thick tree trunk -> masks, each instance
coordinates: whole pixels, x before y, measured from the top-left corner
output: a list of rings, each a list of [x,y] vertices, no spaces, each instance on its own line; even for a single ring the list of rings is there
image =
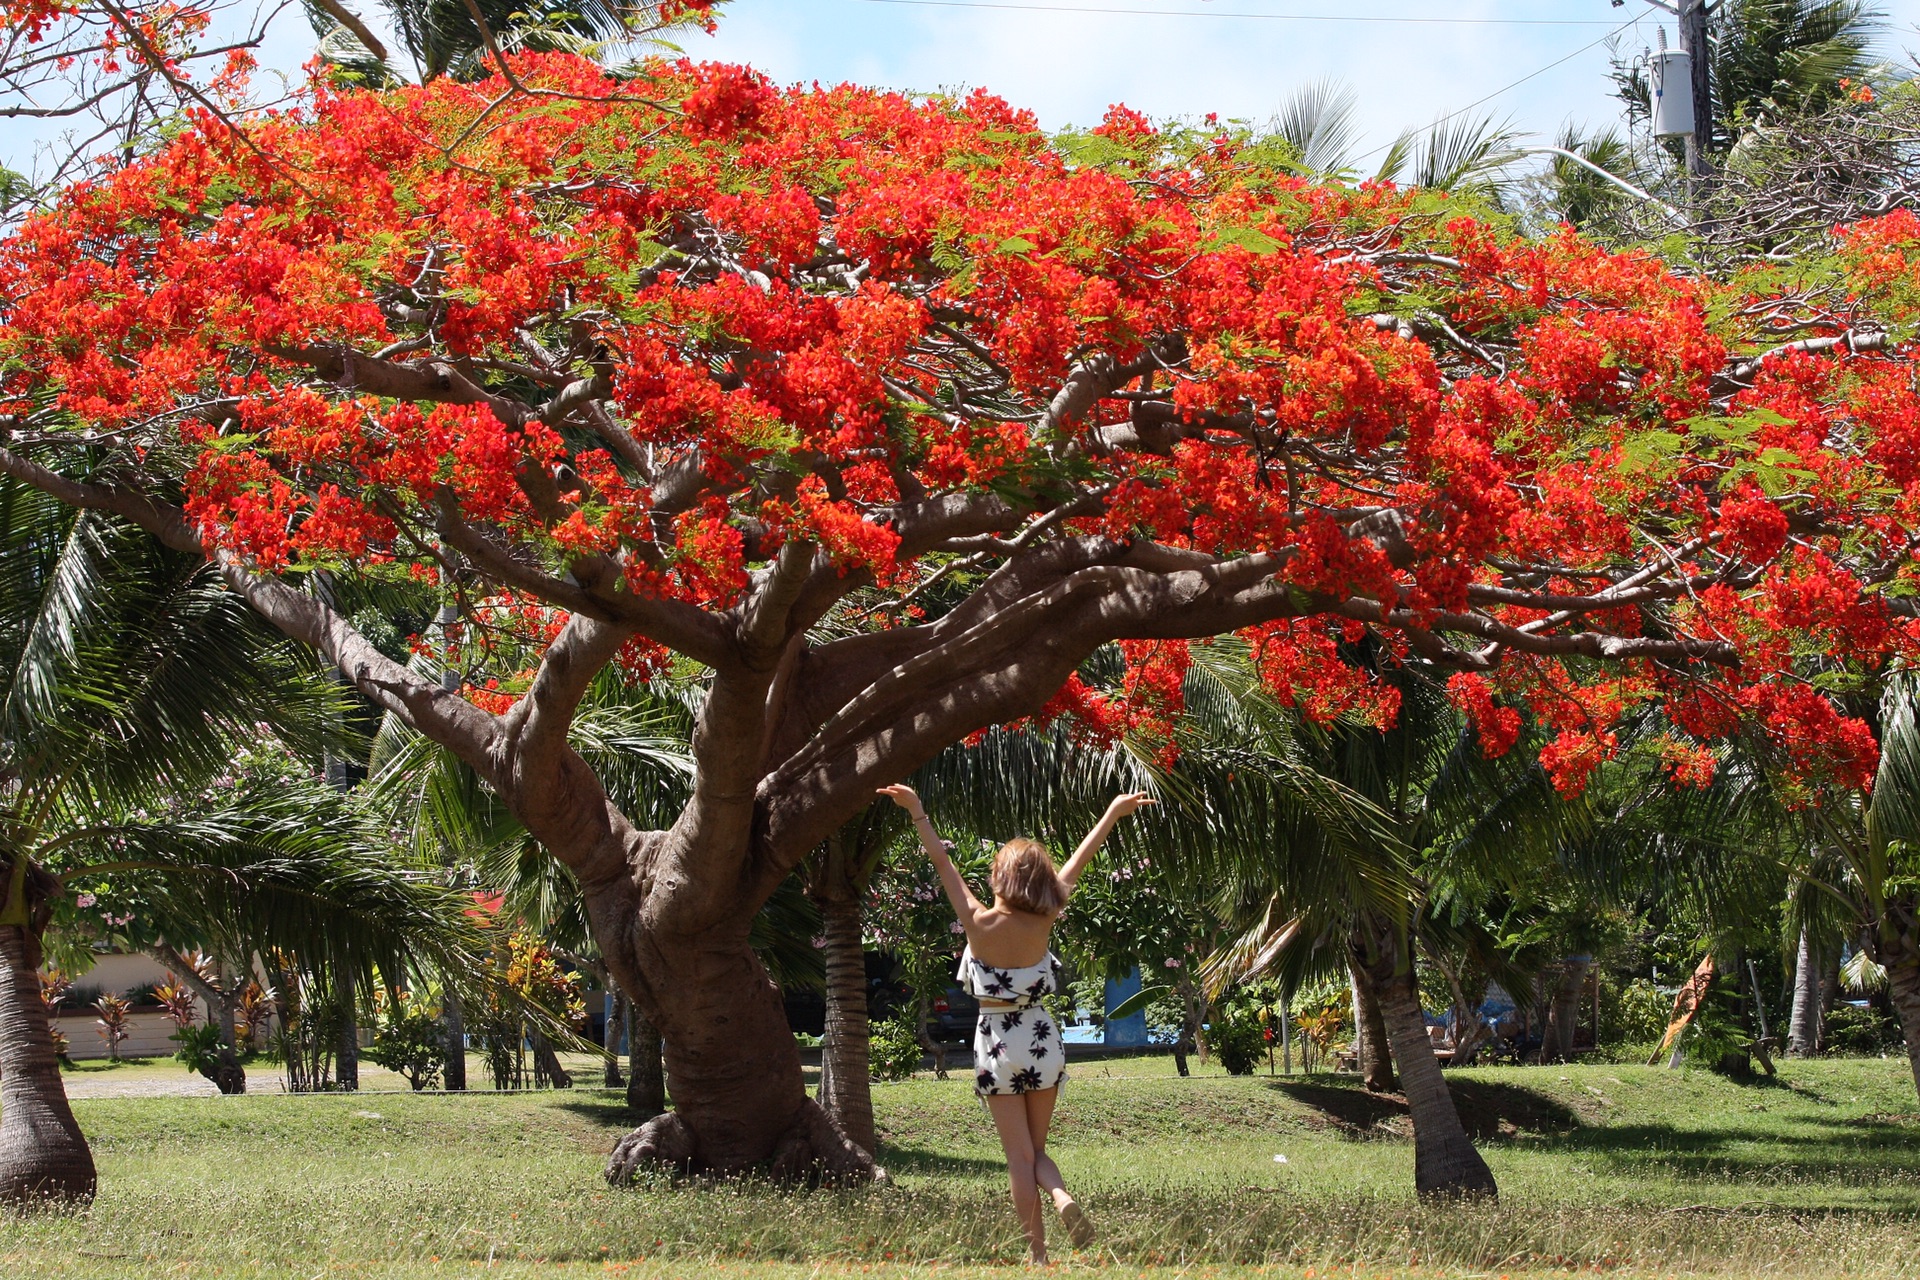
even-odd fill
[[[822,904],[826,978],[826,1019],[822,1050],[822,1072],[818,1100],[848,1139],[870,1154],[875,1150],[876,1140],[870,1083],[870,1035],[861,911],[858,899],[837,897]]]
[[[1812,1057],[1819,1051],[1823,1018],[1821,948],[1815,944],[1808,929],[1804,925],[1800,931],[1794,975],[1793,997],[1786,1052],[1789,1056],[1801,1058]]]
[[[740,1172],[764,1165],[775,1180],[809,1177],[869,1179],[874,1170],[870,1156],[847,1141],[824,1110],[806,1095],[799,1054],[777,990],[748,943],[749,916],[743,912],[734,924],[685,935],[596,926],[603,952],[623,985],[664,1036],[664,1063],[673,1083],[674,1111],[653,1117],[617,1145],[607,1168],[608,1180],[622,1184],[648,1164],[697,1171]]]
[[[1886,965],[1888,976],[1888,993],[1904,1035],[1906,1049],[1916,1089],[1916,1094],[1920,1096],[1920,955],[1909,949],[1906,954]]]
[[[463,1008],[457,990],[449,983],[445,991],[443,1010],[446,1035],[442,1075],[444,1088],[449,1091],[465,1091],[468,1086]]]
[[[1388,1038],[1379,1003],[1368,976],[1362,966],[1353,963],[1350,967],[1350,981],[1356,1021],[1356,1053],[1365,1088],[1371,1092],[1390,1092],[1397,1088]]]
[[[626,1094],[628,1109],[644,1120],[662,1114],[666,1109],[666,1094],[661,1037],[651,1022],[630,999],[623,1002],[628,1026],[628,1076]]]
[[[30,925],[0,924],[0,1204],[21,1205],[51,1201],[84,1202],[92,1199],[97,1183],[95,1166],[86,1140],[73,1115],[64,1090],[38,974],[42,951]],[[5,897],[5,885],[0,883],[0,899]]]
[[[1570,956],[1563,960],[1557,984],[1552,995],[1545,1029],[1541,1056],[1543,1061],[1566,1062],[1571,1060],[1581,1001],[1591,961],[1591,956]]]
[[[1411,957],[1400,965],[1397,942],[1390,927],[1373,929],[1371,955],[1362,957],[1377,996],[1414,1132],[1416,1193],[1423,1198],[1496,1197],[1497,1187],[1489,1167],[1470,1141],[1453,1102],[1427,1032]]]

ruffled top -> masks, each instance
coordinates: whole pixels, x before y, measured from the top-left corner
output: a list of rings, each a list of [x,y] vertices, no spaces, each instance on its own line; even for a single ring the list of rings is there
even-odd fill
[[[1013,967],[990,966],[974,958],[970,945],[962,953],[955,980],[965,991],[976,997],[1006,1002],[1018,1008],[1037,1007],[1045,997],[1058,991],[1062,985],[1063,975],[1061,963],[1050,951],[1041,961],[1029,966]]]

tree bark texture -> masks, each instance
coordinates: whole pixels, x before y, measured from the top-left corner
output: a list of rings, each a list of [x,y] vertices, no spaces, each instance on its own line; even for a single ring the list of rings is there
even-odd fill
[[[1392,1092],[1397,1088],[1389,1042],[1379,1002],[1364,968],[1356,964],[1350,966],[1351,989],[1356,1019],[1356,1053],[1365,1088],[1371,1092]]]
[[[442,1076],[444,1087],[447,1091],[465,1091],[468,1086],[463,1008],[457,990],[449,983],[446,988],[443,1003],[443,1016],[445,1027],[445,1045]]]
[[[1916,1095],[1920,1097],[1920,955],[1910,948],[1905,953],[1886,965],[1888,976],[1888,994],[1903,1032],[1910,1070],[1915,1082]]]
[[[861,910],[858,898],[842,895],[821,903],[825,946],[826,1016],[822,1050],[822,1072],[818,1100],[849,1140],[870,1154],[877,1149],[870,1080],[870,1031]]]
[[[619,1067],[623,1014],[627,1002],[622,995],[614,992],[608,994],[603,1039],[603,1051],[606,1056],[603,1077],[603,1087],[610,1089],[621,1089],[626,1084]]]
[[[1787,1039],[1787,1055],[1800,1058],[1812,1057],[1819,1051],[1823,1021],[1821,948],[1813,939],[1808,928],[1803,925],[1800,931],[1795,965],[1792,1006]]]
[[[661,1039],[655,1027],[629,999],[623,1002],[628,1031],[628,1073],[626,1098],[628,1109],[644,1121],[666,1111],[666,1092]]]
[[[1497,1185],[1488,1166],[1468,1137],[1432,1049],[1421,1008],[1417,979],[1410,954],[1403,960],[1398,940],[1392,927],[1376,925],[1369,929],[1368,947],[1354,959],[1365,966],[1377,996],[1414,1131],[1416,1192],[1421,1198],[1497,1197]]]
[[[0,924],[0,1204],[21,1206],[51,1202],[87,1203],[96,1192],[97,1176],[90,1148],[65,1095],[38,972],[42,957],[38,928],[44,928],[52,883],[36,886],[44,892],[29,893],[27,867],[0,882],[0,909],[8,905],[10,886],[21,899],[11,914],[26,916],[26,922]],[[35,897],[42,898],[38,909],[22,910]]]
[[[342,994],[340,1010],[341,1018],[336,1047],[335,1087],[342,1091],[357,1091],[359,1083],[359,1051],[356,1002],[350,989]]]

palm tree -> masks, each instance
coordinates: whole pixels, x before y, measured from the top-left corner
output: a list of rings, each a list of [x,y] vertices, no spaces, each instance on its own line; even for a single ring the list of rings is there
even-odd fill
[[[0,866],[6,888],[0,916],[0,1201],[86,1200],[96,1185],[91,1156],[68,1106],[54,1061],[46,1010],[34,996],[50,926],[73,920],[64,882],[75,875],[133,883],[151,928],[180,945],[211,937],[234,956],[279,939],[314,946],[319,922],[338,920],[316,906],[348,907],[337,894],[378,883],[341,862],[328,836],[311,834],[325,814],[195,802],[243,745],[269,736],[318,754],[336,723],[329,685],[279,636],[264,630],[206,563],[168,551],[143,533],[94,515],[65,512],[8,481],[0,487]],[[323,850],[332,861],[317,871],[313,855]]]
[[[1317,728],[1280,704],[1262,685],[1243,645],[1219,643],[1194,647],[1178,768],[1167,784],[1170,794],[1187,787],[1206,801],[1189,806],[1192,866],[1215,883],[1220,908],[1245,929],[1239,942],[1221,952],[1209,975],[1219,985],[1267,969],[1294,979],[1349,969],[1376,999],[1415,1133],[1415,1187],[1422,1196],[1494,1195],[1495,1181],[1458,1118],[1427,1033],[1416,969],[1418,951],[1464,900],[1483,898],[1486,885],[1520,881],[1578,824],[1578,809],[1561,801],[1542,772],[1518,753],[1489,761],[1434,682],[1418,667],[1380,668],[1380,677],[1400,690],[1398,719],[1388,730],[1348,720]]]
[[[1873,44],[1885,26],[1885,13],[1861,0],[1725,0],[1714,12],[1710,32],[1714,111],[1712,149],[1722,151],[1733,147],[1747,131],[1771,118],[1812,112],[1839,99],[1849,81],[1864,82],[1880,69],[1872,55]]]
[[[379,0],[378,6],[411,62],[418,82],[444,77],[471,79],[486,74],[490,45],[502,52],[558,50],[596,57],[627,46],[665,46],[669,35],[692,24],[691,16],[662,21],[658,2],[626,3],[621,0],[535,0]],[[309,0],[308,13],[320,41],[320,55],[351,78],[370,84],[388,84],[400,79],[391,54],[349,0]]]
[[[1795,811],[1839,875],[1823,883],[1817,864],[1802,868],[1803,877],[1846,907],[1870,958],[1886,971],[1888,992],[1904,1033],[1916,1091],[1920,1093],[1920,673],[1904,668],[1886,679],[1877,712],[1881,757],[1871,792],[1834,798]]]

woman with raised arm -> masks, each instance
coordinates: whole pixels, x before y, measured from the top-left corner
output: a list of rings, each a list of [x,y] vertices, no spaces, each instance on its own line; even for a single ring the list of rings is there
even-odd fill
[[[1050,932],[1084,870],[1120,818],[1156,802],[1141,793],[1118,796],[1064,866],[1057,869],[1043,845],[1029,839],[1009,840],[996,854],[990,877],[994,905],[983,905],[960,874],[913,789],[898,784],[879,791],[907,810],[968,939],[957,976],[960,985],[979,1000],[980,1014],[974,1039],[975,1088],[990,1112],[1007,1156],[1012,1199],[1037,1265],[1047,1262],[1044,1218],[1038,1192],[1044,1187],[1077,1248],[1092,1243],[1093,1223],[1068,1192],[1045,1146],[1059,1086],[1066,1079],[1064,1043],[1040,1001],[1060,988],[1061,967],[1049,948]]]

